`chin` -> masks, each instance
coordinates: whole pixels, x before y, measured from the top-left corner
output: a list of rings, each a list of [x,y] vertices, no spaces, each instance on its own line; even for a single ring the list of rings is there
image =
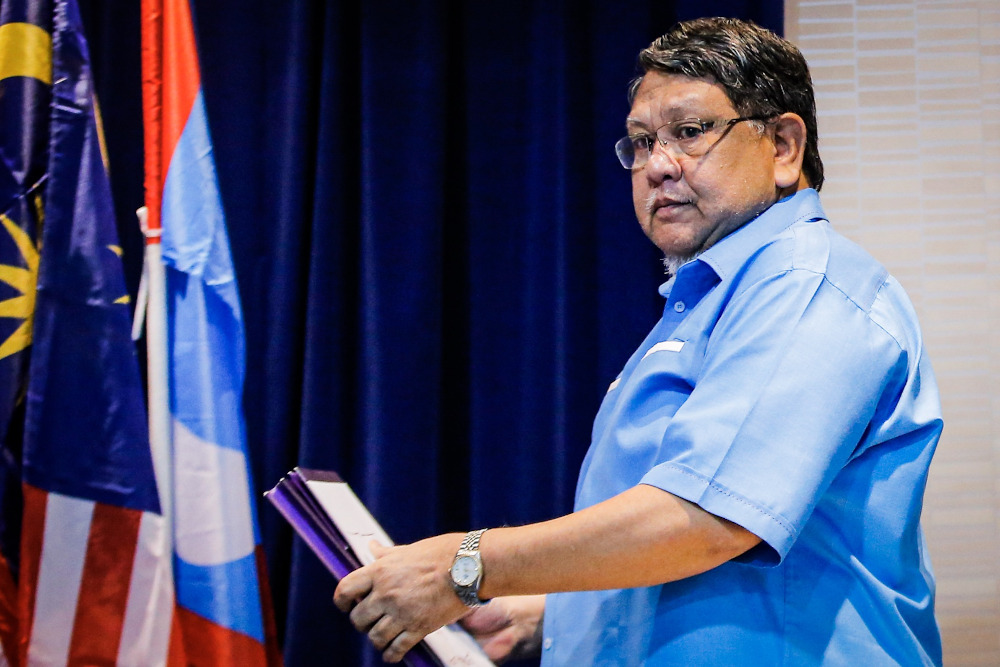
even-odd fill
[[[706,239],[691,238],[691,233],[701,231],[694,225],[676,221],[664,222],[649,218],[644,231],[652,243],[666,256],[689,256],[701,250]]]
[[[664,257],[672,257],[689,258],[694,256],[704,249],[692,241],[682,241],[676,238],[668,239],[656,239],[651,239],[658,249],[663,253]]]

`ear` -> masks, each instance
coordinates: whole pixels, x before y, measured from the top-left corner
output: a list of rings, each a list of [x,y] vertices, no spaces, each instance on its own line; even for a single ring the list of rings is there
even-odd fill
[[[776,187],[780,190],[791,188],[798,189],[800,181],[808,187],[802,173],[802,166],[806,143],[806,130],[805,123],[799,115],[792,113],[783,113],[772,123],[775,152],[774,175]]]

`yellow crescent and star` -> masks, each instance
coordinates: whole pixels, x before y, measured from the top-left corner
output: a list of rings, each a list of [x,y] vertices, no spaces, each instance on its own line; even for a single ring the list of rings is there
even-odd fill
[[[0,214],[0,225],[19,251],[24,266],[20,266],[0,263],[0,281],[14,289],[18,295],[0,301],[0,317],[21,320],[15,331],[0,342],[0,360],[23,350],[31,345],[33,337],[33,318],[36,300],[36,291],[40,254],[40,240],[37,245],[28,233],[6,215]],[[51,37],[47,31],[33,24],[15,22],[0,25],[0,81],[12,77],[27,77],[36,79],[47,85],[52,85],[52,48]],[[34,191],[30,196],[35,208],[40,228],[44,213],[40,195]],[[106,246],[108,250],[120,258],[123,252],[119,246]],[[127,305],[129,298],[126,294],[114,302]],[[101,136],[102,154],[107,167],[103,136]]]

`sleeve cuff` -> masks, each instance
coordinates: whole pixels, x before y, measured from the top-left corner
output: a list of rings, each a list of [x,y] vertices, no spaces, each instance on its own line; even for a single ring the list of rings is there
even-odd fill
[[[797,538],[797,531],[788,520],[709,478],[675,462],[668,462],[653,467],[640,482],[660,489],[697,505],[709,513],[735,523],[762,539],[762,543],[733,560],[760,567],[771,567],[780,564]]]

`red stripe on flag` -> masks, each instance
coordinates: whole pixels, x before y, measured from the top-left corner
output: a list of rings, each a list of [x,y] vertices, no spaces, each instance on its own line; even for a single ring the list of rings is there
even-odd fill
[[[188,0],[143,0],[143,42],[142,46],[146,168],[145,186],[149,229],[161,229],[162,191],[168,168],[177,143],[189,117],[195,98],[201,86],[198,60],[190,8]]]
[[[129,587],[142,515],[142,511],[95,503],[80,587],[80,592],[69,650],[69,663],[84,665],[114,664],[117,658],[129,592]]]
[[[167,663],[167,667],[187,667],[189,663],[186,658],[183,635],[178,616],[178,608],[175,604],[171,620],[171,629],[168,652]]]
[[[245,667],[266,665],[267,656],[264,645],[249,636],[230,630],[208,620],[178,605],[176,611],[182,630],[186,656],[188,665],[208,667],[226,665]]]
[[[25,483],[22,485],[24,505],[21,541],[18,611],[19,624],[18,655],[19,664],[27,666],[27,655],[34,617],[35,595],[37,590],[48,493]]]
[[[17,618],[17,589],[7,560],[0,553],[0,644],[3,650],[3,654],[10,665],[18,665],[17,636],[18,625]]]
[[[164,152],[161,156],[164,176],[179,138],[186,124],[201,85],[200,72],[190,9],[189,0],[164,0],[163,57],[162,65],[164,94],[163,103],[163,144]]]
[[[283,665],[283,659],[279,648],[275,615],[273,609],[273,601],[268,579],[265,554],[262,546],[258,544],[255,548],[256,567],[262,611],[262,617],[267,658],[267,664],[273,667],[277,667]]]

